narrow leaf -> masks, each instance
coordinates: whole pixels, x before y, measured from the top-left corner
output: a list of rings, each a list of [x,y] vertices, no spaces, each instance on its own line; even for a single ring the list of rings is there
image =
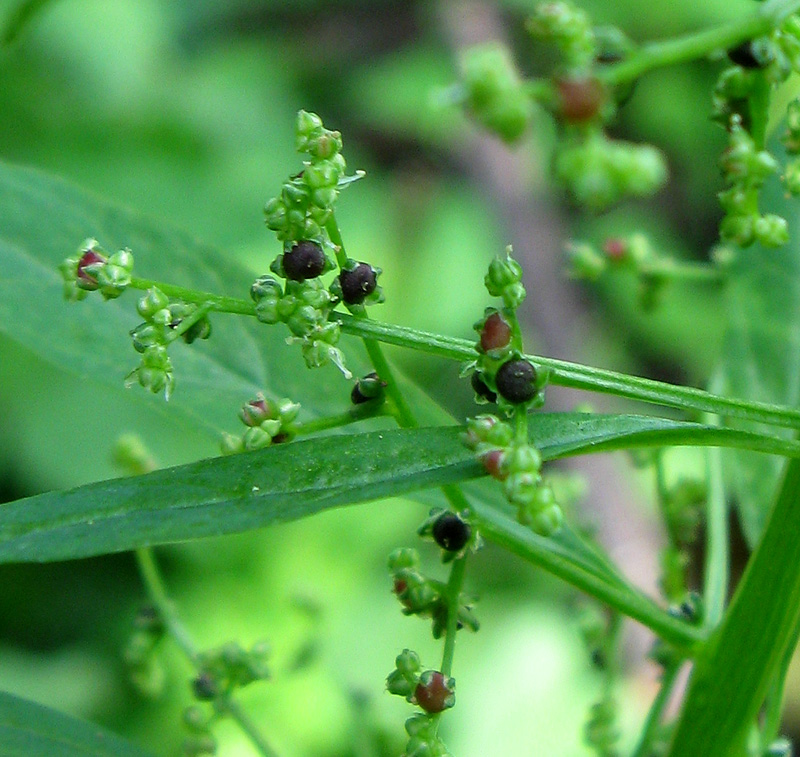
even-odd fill
[[[0,562],[61,560],[248,530],[274,523],[302,518],[332,507],[412,493],[422,489],[472,479],[485,474],[482,467],[460,441],[460,427],[441,427],[322,437],[162,470],[146,475],[94,483],[68,491],[46,493],[0,506]],[[538,414],[531,417],[531,434],[545,459],[638,446],[661,446],[678,444],[740,446],[778,454],[800,456],[800,445],[750,433],[642,416],[608,416],[577,414]]]
[[[145,752],[100,727],[0,691],[0,757],[150,757]]]

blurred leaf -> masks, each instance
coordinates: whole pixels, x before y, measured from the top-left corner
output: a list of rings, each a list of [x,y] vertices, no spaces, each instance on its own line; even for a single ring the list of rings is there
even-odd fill
[[[783,197],[781,188],[774,186],[763,203],[764,207],[785,217],[789,222],[790,242],[782,248],[766,249],[756,245],[746,250],[739,250],[735,263],[731,266],[729,283],[726,288],[728,323],[720,372],[712,382],[712,391],[750,400],[763,401],[796,407],[800,404],[800,261],[800,217],[792,203]],[[735,501],[746,538],[751,547],[755,545],[762,531],[771,507],[782,466],[780,459],[758,456],[742,451],[727,451],[723,458],[726,484]],[[730,422],[732,426],[767,432],[751,424]],[[769,433],[791,437],[791,432],[773,429]]]
[[[93,724],[70,717],[56,711],[0,691],[0,757],[149,757],[147,753]]]
[[[302,518],[336,506],[406,494],[422,489],[477,478],[486,472],[460,440],[461,427],[441,427],[322,437],[162,470],[146,475],[96,483],[63,492],[47,493],[3,505],[0,529],[0,562],[61,560],[249,530],[274,523]],[[638,446],[659,446],[680,444],[744,446],[762,451],[800,456],[800,444],[724,429],[642,416],[603,416],[563,413],[531,416],[531,435],[545,459]]]

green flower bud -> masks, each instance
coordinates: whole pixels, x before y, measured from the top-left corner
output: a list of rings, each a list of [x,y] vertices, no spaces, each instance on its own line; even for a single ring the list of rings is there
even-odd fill
[[[396,657],[396,666],[397,670],[406,675],[414,674],[420,670],[421,666],[419,655],[415,652],[405,648],[402,653]]]
[[[541,454],[537,448],[531,445],[525,444],[515,444],[508,449],[505,460],[505,466],[509,473],[529,473],[538,474],[541,468],[542,462]]]
[[[199,734],[188,737],[183,744],[183,751],[186,757],[200,757],[204,755],[215,755],[217,752],[217,743],[214,737],[210,732],[205,734]]]
[[[411,701],[416,684],[417,683],[410,681],[399,669],[391,672],[386,680],[386,688],[388,692],[394,695],[401,696]]]
[[[384,389],[387,384],[382,380],[376,372],[372,372],[357,381],[351,393],[351,400],[353,404],[360,404],[374,400],[383,398],[384,394]]]
[[[596,54],[596,46],[594,34],[589,17],[583,10],[574,7],[571,3],[558,1],[541,3],[534,8],[534,13],[525,26],[534,38],[555,42],[565,58],[566,67],[575,69],[585,69],[590,65]]]
[[[462,58],[463,82],[466,93],[466,104],[473,117],[486,128],[495,133],[503,140],[510,143],[519,139],[527,128],[532,118],[533,107],[506,49],[495,43],[487,43],[467,51]]]
[[[143,323],[138,326],[129,332],[132,338],[134,349],[140,353],[144,353],[148,348],[158,344],[165,344],[165,335],[163,329],[151,323]]]
[[[769,247],[775,247],[783,245],[787,243],[789,239],[788,226],[786,219],[774,214],[767,214],[756,219],[753,225],[753,233],[757,241],[764,246]]]
[[[140,315],[149,321],[156,312],[165,308],[169,305],[169,297],[156,287],[152,287],[140,298],[137,304],[137,310]]]
[[[276,197],[269,200],[264,207],[265,223],[270,230],[276,231],[280,231],[286,228],[287,224],[287,213],[285,204],[278,198]]]
[[[506,249],[504,258],[497,257],[491,262],[487,273],[484,280],[487,290],[491,296],[503,297],[506,290],[520,283],[522,278],[522,268],[511,256],[512,249],[509,245]]]
[[[782,179],[787,192],[792,195],[796,195],[800,194],[800,159],[796,158],[787,162],[785,166],[784,173]]]
[[[597,280],[606,269],[608,264],[607,258],[600,254],[594,247],[587,243],[569,242],[565,248],[568,264],[568,272],[572,277],[592,281]]]
[[[165,392],[165,399],[169,399],[174,383],[171,361],[164,346],[159,344],[155,344],[146,348],[143,353],[141,364],[126,378],[126,385],[130,385],[135,376],[140,385],[154,393]]]
[[[734,243],[741,247],[746,247],[753,243],[755,239],[754,232],[754,223],[756,219],[753,215],[747,215],[731,214],[724,217],[720,224],[720,236],[723,240]]]
[[[304,168],[303,179],[310,190],[314,190],[336,188],[341,172],[339,166],[332,161],[325,160],[315,163],[310,163]]]
[[[419,567],[419,555],[416,549],[410,548],[398,548],[391,553],[388,559],[388,567],[393,573],[403,569],[415,569]]]

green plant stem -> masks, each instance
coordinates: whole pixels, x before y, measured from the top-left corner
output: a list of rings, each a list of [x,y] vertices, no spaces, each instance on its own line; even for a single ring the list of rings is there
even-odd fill
[[[458,625],[458,615],[460,604],[460,598],[464,580],[467,557],[466,553],[453,561],[445,593],[448,611],[445,640],[441,667],[441,671],[446,677],[451,675]]]
[[[212,303],[206,302],[199,306],[189,315],[180,322],[177,327],[169,332],[167,336],[167,345],[177,339],[189,330],[193,326],[205,317],[213,308]]]
[[[149,599],[156,608],[166,627],[169,634],[191,663],[195,669],[199,669],[201,664],[199,651],[190,634],[178,615],[172,602],[167,595],[152,549],[146,547],[135,550],[137,565]],[[217,706],[228,713],[250,739],[262,757],[277,757],[277,754],[267,742],[250,718],[229,694],[223,694],[217,701]]]
[[[752,402],[719,396],[700,389],[685,387],[541,356],[526,355],[532,362],[551,371],[550,383],[573,388],[621,396],[654,404],[714,413],[719,415],[792,428],[800,428],[800,410],[767,403]],[[476,354],[472,341],[374,321],[360,321],[346,314],[335,312],[331,317],[337,319],[344,333],[360,336],[370,336],[381,342],[429,353],[443,358],[465,361],[474,359]]]
[[[704,631],[668,614],[621,579],[613,580],[578,565],[566,559],[550,547],[546,538],[537,535],[491,506],[476,501],[471,505],[477,526],[484,537],[529,562],[544,569],[613,608],[652,629],[664,640],[686,650],[690,653],[706,639]]]
[[[700,389],[680,386],[547,357],[528,355],[527,359],[551,371],[550,382],[556,385],[625,397],[653,404],[709,413],[783,427],[800,429],[800,410],[774,404],[748,401],[715,395]],[[476,355],[473,341],[375,321],[337,311],[331,314],[331,319],[339,322],[343,333],[422,352],[451,360],[466,361],[473,360]],[[135,277],[130,284],[134,288],[144,290],[156,285],[167,295],[190,302],[208,303],[213,311],[255,316],[255,306],[246,300],[216,295]]]
[[[668,703],[681,668],[681,664],[675,664],[664,670],[661,680],[661,685],[646,718],[639,741],[631,757],[651,757],[653,743],[657,737],[663,713]]]
[[[711,630],[721,622],[724,612],[728,589],[730,566],[729,545],[728,509],[726,501],[722,470],[722,456],[720,448],[710,448],[706,450],[707,460],[707,478],[708,482],[706,504],[706,551],[703,590],[703,625]]]
[[[676,729],[669,754],[673,757],[737,757],[744,754],[748,731],[754,723],[771,685],[782,672],[781,667],[796,644],[800,627],[800,540],[796,537],[800,529],[800,461],[790,459],[773,509],[759,544],[748,565],[722,623],[697,656],[682,714]]]
[[[140,574],[148,597],[157,610],[169,633],[178,646],[195,667],[199,666],[199,651],[186,628],[178,615],[172,602],[167,595],[152,548],[143,547],[134,551]]]
[[[800,0],[769,0],[760,5],[759,10],[747,17],[710,29],[704,30],[665,41],[647,44],[634,51],[623,61],[608,66],[598,72],[598,76],[608,85],[616,85],[634,80],[652,70],[705,57],[717,51],[730,49],[745,41],[768,33],[788,16],[800,10]]]
[[[295,429],[298,436],[303,436],[352,424],[369,418],[393,415],[395,414],[382,402],[378,400],[373,400],[355,406],[342,413],[324,417],[301,423],[295,425]]]
[[[700,283],[722,283],[727,280],[727,273],[715,265],[698,262],[686,262],[667,257],[663,257],[652,261],[643,262],[636,267],[637,274],[643,277],[652,277],[672,281],[676,281]]]
[[[158,281],[136,277],[132,277],[129,286],[136,289],[145,290],[156,287],[169,297],[199,304],[208,304],[210,310],[246,315],[255,316],[255,304],[251,301],[233,297],[213,294]]]

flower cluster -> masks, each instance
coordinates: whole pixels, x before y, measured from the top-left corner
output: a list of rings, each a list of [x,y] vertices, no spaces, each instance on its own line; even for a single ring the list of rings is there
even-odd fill
[[[399,548],[392,552],[388,561],[393,581],[393,591],[402,605],[404,614],[431,618],[433,638],[438,639],[446,632],[449,613],[445,582],[426,577],[420,571],[420,561],[418,552],[412,548]],[[472,600],[462,595],[459,600],[457,627],[477,631],[479,627],[479,623],[472,610]]]
[[[197,339],[208,339],[211,333],[211,325],[207,315],[207,309],[192,303],[173,301],[157,287],[151,287],[137,302],[137,311],[145,320],[130,332],[134,348],[142,357],[140,365],[129,374],[126,381],[129,386],[135,379],[143,387],[157,394],[163,390],[168,400],[174,385],[174,378],[172,366],[167,350],[170,343],[180,337],[189,345]]]
[[[67,300],[76,301],[85,298],[90,291],[99,291],[105,300],[118,298],[130,283],[133,264],[133,257],[130,250],[126,248],[109,255],[103,249],[97,240],[90,238],[84,241],[76,255],[65,259],[59,267],[64,281],[64,295]]]
[[[351,308],[383,302],[383,292],[377,281],[381,271],[367,263],[346,258],[341,248],[331,241],[329,227],[333,222],[333,209],[341,188],[361,176],[346,177],[341,134],[325,128],[317,114],[299,111],[296,125],[296,149],[307,155],[302,171],[284,182],[280,195],[269,200],[265,207],[266,224],[283,244],[283,251],[273,260],[270,269],[275,276],[263,275],[250,287],[258,319],[268,324],[285,323],[291,332],[290,341],[300,343],[308,367],[318,367],[332,362],[350,379],[342,354],[336,346],[340,335],[339,324],[329,320],[332,311],[341,301]],[[338,267],[340,271],[328,288],[319,277]]]
[[[488,473],[503,484],[503,491],[509,502],[517,507],[517,520],[540,535],[550,536],[561,527],[563,515],[550,485],[543,480],[541,473],[541,455],[534,445],[516,438],[510,425],[491,415],[481,415],[467,421],[467,429],[463,436],[464,443],[474,451]]]
[[[256,397],[243,405],[239,413],[239,418],[247,428],[241,437],[225,434],[222,441],[222,452],[228,454],[259,449],[278,443],[289,441],[295,436],[296,430],[294,423],[301,406],[286,398],[278,401],[265,398],[260,392]]]
[[[134,629],[125,646],[123,656],[133,684],[144,696],[155,697],[162,693],[165,677],[164,670],[157,658],[156,651],[166,632],[162,617],[154,607],[148,605],[141,608],[134,619]]]
[[[720,234],[723,240],[732,242],[744,248],[755,242],[771,247],[783,245],[788,241],[787,220],[777,215],[759,213],[758,194],[766,179],[778,171],[778,163],[767,150],[758,149],[753,138],[743,125],[741,115],[732,115],[729,127],[729,143],[721,158],[720,163],[727,188],[717,195],[726,214],[720,225]]]

